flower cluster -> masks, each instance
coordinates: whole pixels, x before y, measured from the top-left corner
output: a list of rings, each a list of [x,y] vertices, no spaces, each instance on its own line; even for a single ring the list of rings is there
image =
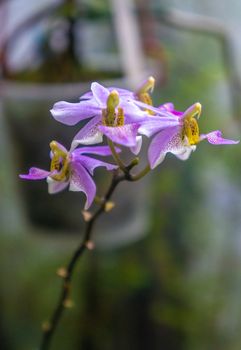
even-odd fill
[[[31,167],[27,175],[20,175],[21,178],[31,180],[47,179],[49,193],[56,193],[68,187],[72,191],[83,191],[87,197],[85,209],[90,207],[95,197],[96,191],[96,185],[92,178],[95,167],[104,166],[108,171],[121,167],[118,154],[123,146],[128,148],[136,156],[141,150],[143,135],[151,139],[148,151],[148,170],[153,169],[162,162],[169,151],[181,160],[187,160],[198,144],[205,139],[210,143],[215,145],[226,144],[235,144],[239,142],[222,138],[222,133],[218,130],[205,134],[200,134],[198,122],[201,112],[201,103],[195,103],[184,112],[176,111],[172,103],[163,104],[154,108],[150,94],[154,87],[155,79],[150,77],[134,92],[114,87],[106,88],[95,82],[91,84],[91,90],[80,97],[80,101],[76,103],[71,103],[63,101],[55,103],[51,111],[53,118],[66,125],[74,125],[85,119],[86,123],[74,137],[69,151],[55,140],[50,143],[50,154],[51,162],[49,171]],[[98,156],[108,156],[112,154],[116,164],[111,164],[100,160]],[[109,145],[92,146],[103,142],[104,135]]]

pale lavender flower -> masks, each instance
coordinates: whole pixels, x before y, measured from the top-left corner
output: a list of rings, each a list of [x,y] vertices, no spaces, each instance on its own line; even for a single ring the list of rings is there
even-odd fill
[[[192,152],[196,150],[196,145],[201,141],[205,139],[210,143],[214,145],[229,144],[236,144],[240,142],[222,138],[222,134],[220,130],[213,131],[207,134],[199,134],[199,128],[197,120],[199,118],[201,111],[201,103],[196,103],[187,109],[184,113],[174,110],[173,104],[169,103],[156,108],[151,106],[147,107],[155,114],[155,118],[145,122],[139,129],[140,132],[149,136],[155,135],[152,140],[148,150],[148,157],[151,169],[153,169],[163,161],[167,153],[169,152],[173,154],[181,160],[187,160]],[[159,116],[160,124],[158,124],[157,116],[160,114],[162,116],[164,111],[170,114],[170,121],[177,122],[177,124],[163,129],[162,122],[163,118]],[[142,103],[138,103],[140,107]]]
[[[24,175],[20,175],[20,178],[30,180],[37,180],[46,179],[48,183],[48,192],[51,194],[59,192],[63,190],[69,186],[69,191],[80,191],[85,193],[86,199],[85,209],[89,208],[93,201],[96,193],[96,186],[91,176],[93,173],[95,168],[103,166],[108,170],[112,170],[118,168],[116,166],[88,156],[88,154],[92,154],[100,156],[107,156],[111,154],[109,147],[107,146],[81,147],[68,152],[65,147],[53,140],[50,144],[51,151],[50,154],[51,160],[50,171],[48,171],[33,167],[29,169],[29,173]]]
[[[154,78],[150,77],[136,93],[127,90],[115,88],[106,88],[96,82],[92,83],[90,92],[85,93],[81,98],[80,102],[76,103],[70,103],[62,101],[55,103],[51,112],[54,118],[58,121],[68,125],[72,125],[76,124],[80,121],[85,119],[92,118],[87,123],[75,136],[72,143],[72,148],[74,148],[79,144],[94,144],[102,142],[104,134],[115,143],[124,146],[129,147],[134,154],[138,154],[140,150],[142,142],[142,137],[138,135],[139,127],[147,122],[150,128],[149,118],[152,117],[152,122],[162,126],[162,128],[177,125],[176,119],[170,118],[170,114],[164,109],[162,113],[162,119],[150,116],[148,104],[142,102],[141,108],[136,103],[137,99],[149,102],[150,96],[145,91],[153,87]],[[148,136],[146,132],[142,133]]]
[[[138,129],[140,125],[140,122],[147,114],[132,102],[133,95],[130,91],[122,89],[108,89],[95,82],[91,86],[91,91],[83,95],[79,103],[70,103],[62,101],[55,103],[51,112],[53,117],[58,121],[68,125],[74,125],[84,119],[91,118],[89,122],[78,132],[73,141],[73,147],[79,144],[93,144],[102,142],[103,134],[104,134],[114,142],[118,144],[132,148],[134,153],[138,153],[140,146],[140,137],[137,137]],[[107,122],[109,110],[108,109],[108,102],[112,104],[111,98],[113,91],[115,95],[113,99],[116,99],[116,103],[114,103],[112,113],[113,118]],[[118,118],[118,114],[121,115],[122,119]],[[102,117],[106,114],[106,118]]]

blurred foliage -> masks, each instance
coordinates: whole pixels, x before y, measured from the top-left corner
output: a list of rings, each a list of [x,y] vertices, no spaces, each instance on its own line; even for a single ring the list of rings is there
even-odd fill
[[[107,2],[97,2],[93,1],[87,2],[81,2],[65,0],[54,10],[50,7],[48,16],[45,12],[44,17],[39,19],[29,28],[27,20],[26,24],[16,36],[21,37],[27,31],[35,30],[39,23],[44,22],[45,27],[35,40],[38,42],[37,52],[39,57],[32,67],[27,67],[26,69],[14,72],[7,68],[3,72],[6,79],[26,82],[47,83],[80,82],[87,82],[95,80],[102,80],[119,78],[123,76],[123,72],[119,69],[113,70],[93,67],[86,62],[83,64],[81,55],[85,49],[85,40],[83,40],[83,35],[78,35],[78,31],[79,27],[86,26],[86,23],[99,22],[109,22],[109,30],[112,31],[111,15],[108,10]],[[54,46],[59,44],[55,41],[63,41],[67,40],[65,47],[56,50],[53,46],[53,39],[55,42]],[[62,31],[62,38],[58,37],[54,38],[56,31]],[[114,41],[111,46],[115,48]],[[8,47],[12,45],[10,40]]]
[[[104,251],[97,250],[84,256],[77,269],[73,283],[74,308],[66,311],[53,343],[53,349],[116,350],[168,349],[203,350],[215,349],[222,350],[240,350],[241,338],[239,330],[241,324],[239,295],[241,286],[240,273],[240,211],[241,205],[240,184],[240,147],[214,147],[203,142],[187,162],[182,162],[169,155],[163,164],[150,175],[149,226],[145,238],[134,244],[117,249]],[[59,291],[60,281],[54,272],[67,261],[78,240],[72,236],[64,238],[57,235],[53,237],[36,234],[36,227],[25,232],[20,226],[18,233],[3,232],[0,247],[0,258],[2,278],[0,293],[1,316],[0,325],[0,340],[5,350],[26,350],[36,348],[40,334],[40,325],[50,314]],[[173,101],[177,109],[183,110],[196,101],[201,102],[204,108],[200,121],[201,130],[205,133],[214,129],[224,130],[226,136],[231,138],[238,130],[232,121],[232,114],[229,103],[228,88],[224,76],[220,48],[213,39],[199,35],[158,28],[158,35],[166,51],[168,59],[168,80],[166,85],[154,91],[154,104]],[[41,147],[42,127],[48,134],[52,129],[46,129],[40,117],[36,146]],[[48,207],[47,196],[39,198],[32,192],[30,205],[37,205],[40,200]],[[20,139],[26,137],[19,125],[15,125],[14,135],[20,130]],[[74,201],[74,208],[71,216],[82,208]],[[19,159],[18,147],[15,147],[16,159],[21,163]],[[101,11],[101,2],[95,2]],[[62,203],[65,207],[66,193]],[[47,155],[47,146],[42,152]]]

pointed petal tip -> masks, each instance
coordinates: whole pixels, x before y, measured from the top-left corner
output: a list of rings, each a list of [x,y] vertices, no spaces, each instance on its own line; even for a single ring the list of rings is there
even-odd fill
[[[210,144],[217,145],[232,145],[237,144],[241,141],[237,140],[236,142],[236,140],[226,139],[222,137],[222,132],[219,130],[215,130],[217,131],[213,131],[207,134],[203,134],[200,136],[200,140],[202,140],[207,139],[207,140]]]
[[[51,172],[41,169],[35,167],[31,167],[33,168],[30,168],[28,174],[21,174],[18,176],[22,179],[29,180],[39,180],[46,179],[51,173]]]
[[[96,88],[94,87],[101,85],[97,82],[95,81],[91,83],[91,90],[94,89]]]

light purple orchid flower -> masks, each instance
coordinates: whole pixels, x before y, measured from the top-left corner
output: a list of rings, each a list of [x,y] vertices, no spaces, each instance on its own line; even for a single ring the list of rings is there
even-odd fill
[[[58,121],[68,125],[74,125],[85,119],[91,118],[89,122],[77,133],[73,140],[72,146],[75,147],[79,144],[89,145],[102,142],[104,134],[115,143],[121,145],[128,147],[136,154],[139,152],[141,145],[141,136],[137,136],[138,130],[143,120],[147,119],[147,113],[140,108],[133,102],[134,94],[128,90],[120,89],[108,89],[94,81],[91,86],[91,91],[83,95],[78,103],[70,103],[62,101],[55,103],[51,112],[53,117]]]
[[[217,130],[206,134],[199,134],[199,128],[197,120],[201,113],[201,103],[196,103],[187,109],[184,113],[179,111],[174,110],[173,104],[168,103],[157,108],[151,106],[147,107],[155,114],[153,120],[152,117],[140,127],[139,132],[140,132],[149,136],[155,135],[150,144],[148,151],[148,157],[151,169],[153,169],[163,161],[167,153],[169,152],[173,154],[181,160],[187,160],[192,152],[196,150],[196,145],[201,141],[205,139],[210,143],[214,145],[229,144],[236,144],[240,142],[223,138],[221,131]],[[165,116],[167,116],[166,111],[170,116],[170,122],[169,127],[163,128],[163,111]],[[158,124],[157,115],[159,115],[160,124]],[[139,106],[143,107],[141,103],[138,101]]]
[[[85,193],[86,197],[85,209],[88,209],[91,205],[94,199],[96,192],[96,186],[91,176],[93,173],[95,168],[103,166],[108,170],[112,170],[118,168],[116,166],[88,156],[88,154],[92,154],[100,156],[107,156],[111,154],[109,147],[107,146],[81,147],[68,152],[65,147],[55,141],[50,142],[51,153],[50,151],[51,162],[50,171],[48,171],[33,167],[29,169],[29,173],[24,175],[20,175],[20,178],[30,180],[36,180],[47,179],[48,185],[48,192],[51,194],[59,192],[63,190],[69,186],[69,191],[80,191]]]

